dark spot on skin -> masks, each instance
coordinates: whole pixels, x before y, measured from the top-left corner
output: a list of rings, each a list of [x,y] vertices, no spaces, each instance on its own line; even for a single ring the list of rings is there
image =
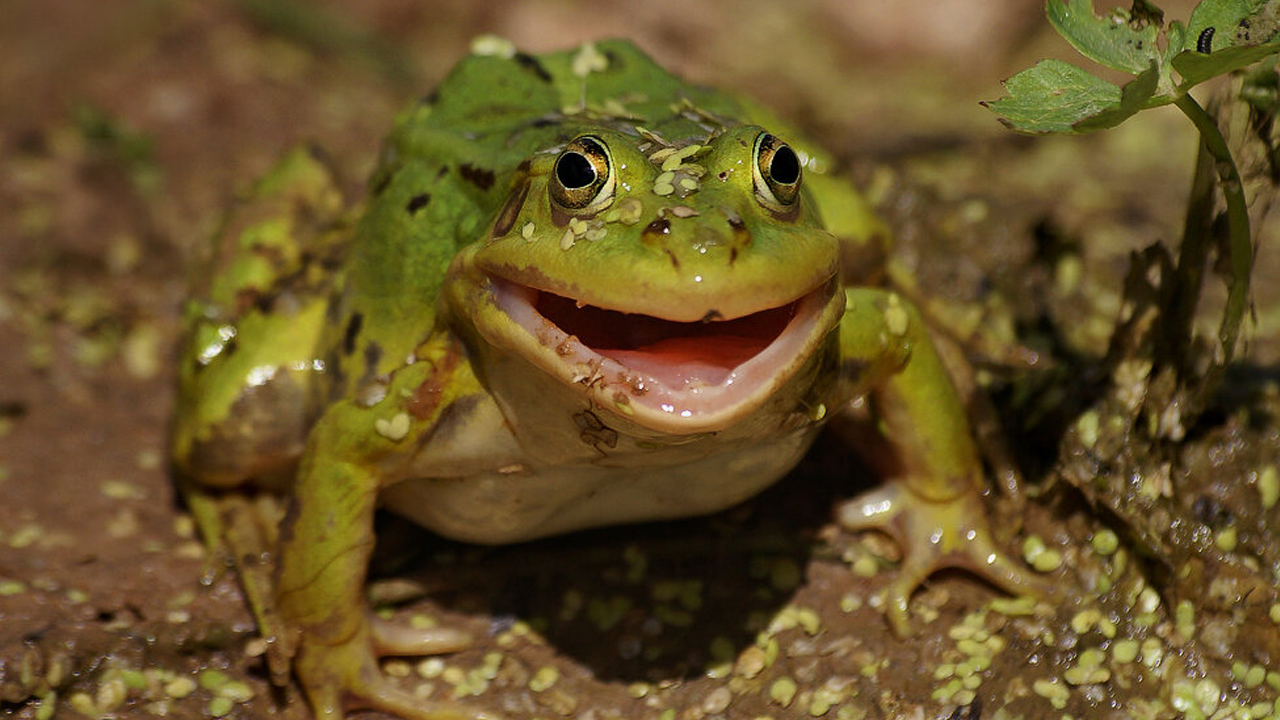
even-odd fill
[[[392,177],[392,173],[382,173],[374,179],[371,191],[372,195],[376,197],[382,194],[390,184]]]
[[[717,178],[721,181],[727,181],[729,176],[729,171],[725,170],[718,173]]]
[[[449,167],[446,165],[441,166],[437,173],[437,179],[444,177],[448,173]]]
[[[242,291],[240,298],[241,304],[247,304],[264,314],[271,314],[277,296],[272,293],[260,293],[256,291],[248,290],[250,291]]]
[[[701,320],[701,322],[706,323],[717,321],[723,317],[721,313],[718,310],[712,309],[705,314]]]
[[[573,415],[573,420],[580,431],[589,430],[597,430],[606,427],[598,416],[589,410],[584,410]]]
[[[475,185],[483,191],[488,191],[494,184],[496,177],[493,171],[482,168],[478,168],[469,164],[462,164],[459,168],[461,174],[464,179]]]
[[[292,544],[295,536],[295,527],[300,511],[298,495],[291,495],[286,503],[286,511],[283,519],[280,524],[280,528],[278,538],[278,542],[288,544]]]
[[[660,218],[653,221],[646,226],[643,232],[645,234],[667,235],[670,231],[670,223],[668,219],[664,218]]]
[[[677,256],[669,249],[664,248],[664,252],[666,253],[670,260],[672,264],[674,269],[679,270],[680,264]]]
[[[357,311],[350,318],[345,329],[344,334],[343,346],[345,354],[350,355],[354,353],[356,340],[361,330],[363,322],[363,315]]]
[[[365,376],[365,380],[372,378],[376,372],[376,368],[383,353],[380,345],[375,341],[370,341],[366,346],[364,350],[364,355],[366,367]]]
[[[733,265],[738,255],[738,251],[737,247],[730,247],[729,264]]]
[[[494,239],[507,235],[518,219],[529,189],[529,184],[526,180],[511,192],[499,213],[495,221],[491,235]]]
[[[413,196],[406,205],[406,211],[413,214],[427,205],[430,201],[431,197],[429,193],[420,193],[420,194]]]
[[[429,93],[421,98],[420,103],[426,105],[435,105],[439,99],[439,88],[437,87],[432,89]]]
[[[727,221],[733,233],[735,249],[736,254],[736,247],[745,247],[752,244],[752,236],[742,219],[735,214],[731,214],[727,216]],[[730,258],[732,263],[733,257]]]
[[[541,64],[536,58],[525,53],[516,53],[513,58],[521,67],[534,73],[538,78],[544,82],[549,83],[553,82],[553,77]]]
[[[579,439],[584,443],[591,446],[603,455],[606,454],[604,448],[616,448],[618,437],[617,431],[607,426],[591,410],[585,410],[573,415],[573,421],[580,431]]]

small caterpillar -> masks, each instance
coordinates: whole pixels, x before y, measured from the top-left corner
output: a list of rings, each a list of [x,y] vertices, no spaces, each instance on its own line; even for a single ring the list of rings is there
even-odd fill
[[[1212,40],[1215,32],[1215,28],[1211,26],[1204,29],[1200,34],[1197,40],[1196,48],[1198,53],[1205,54],[1210,54],[1212,47]]]

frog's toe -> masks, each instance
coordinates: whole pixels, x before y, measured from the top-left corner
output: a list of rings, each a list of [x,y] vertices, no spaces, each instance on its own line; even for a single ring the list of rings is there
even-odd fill
[[[843,526],[855,531],[876,530],[886,533],[900,546],[904,559],[894,580],[885,591],[886,609],[890,624],[898,635],[909,635],[908,605],[910,597],[917,587],[936,571],[946,568],[957,568],[973,572],[1011,594],[1045,597],[1056,594],[1055,586],[1014,560],[998,547],[991,537],[980,497],[975,494],[964,494],[940,502],[916,496],[899,483],[874,490],[842,505],[838,511],[838,519]]]
[[[407,656],[418,656],[443,654],[457,652],[471,646],[472,638],[468,633],[447,628],[433,628],[419,629],[374,617],[369,620],[375,654],[382,656],[392,655]]]
[[[372,709],[388,713],[405,720],[500,720],[499,716],[456,703],[431,701],[417,697],[393,686],[377,672],[376,666],[369,681],[356,688],[348,688],[344,692],[333,686],[306,689],[308,700],[318,720],[342,720],[344,708]]]
[[[381,678],[369,688],[367,694],[363,698],[362,706],[392,714],[406,720],[500,720],[499,716],[481,710],[456,703],[427,701],[390,685],[386,680]]]

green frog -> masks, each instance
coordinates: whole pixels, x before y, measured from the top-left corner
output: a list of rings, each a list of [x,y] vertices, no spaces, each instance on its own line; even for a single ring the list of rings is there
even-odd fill
[[[371,617],[363,592],[377,507],[385,507],[449,538],[475,543],[510,543],[597,526],[708,514],[740,503],[779,479],[797,463],[826,421],[869,397],[895,471],[887,484],[836,509],[843,527],[885,531],[902,546],[904,561],[886,592],[888,620],[905,634],[910,594],[929,574],[942,567],[966,567],[1014,593],[1041,590],[1041,582],[994,544],[983,509],[984,468],[962,400],[916,307],[895,289],[851,282],[875,274],[848,259],[874,256],[887,234],[862,195],[830,172],[830,159],[767,111],[746,101],[681,81],[626,41],[600,42],[536,57],[488,39],[462,60],[432,94],[399,115],[362,204],[346,204],[323,158],[309,148],[294,151],[263,179],[217,236],[210,274],[190,303],[171,458],[204,536],[231,550],[264,639],[276,681],[296,677],[317,716],[334,719],[351,708],[374,708],[417,720],[492,717],[476,708],[415,698],[381,676],[379,656],[452,652],[468,642],[459,631],[398,628]],[[286,517],[273,516],[260,500],[275,493],[291,497]]]

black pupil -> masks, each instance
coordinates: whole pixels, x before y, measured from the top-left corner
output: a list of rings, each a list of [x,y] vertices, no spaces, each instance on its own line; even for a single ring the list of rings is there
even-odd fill
[[[556,176],[560,183],[567,189],[577,189],[589,186],[596,180],[597,175],[593,165],[587,157],[579,152],[567,152],[561,156],[556,166]]]
[[[769,171],[772,178],[775,182],[786,185],[793,184],[799,180],[800,174],[800,163],[796,154],[788,145],[783,145],[776,150],[770,162]]]

